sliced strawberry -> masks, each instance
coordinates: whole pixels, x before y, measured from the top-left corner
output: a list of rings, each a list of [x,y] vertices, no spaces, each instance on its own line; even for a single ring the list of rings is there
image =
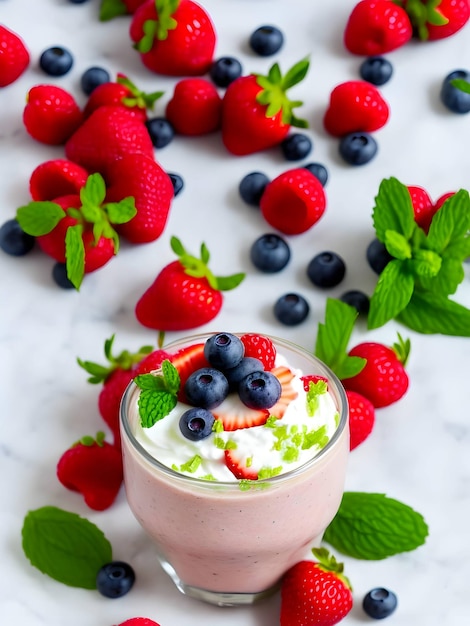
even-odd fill
[[[297,396],[297,392],[292,387],[291,382],[294,376],[292,372],[287,367],[279,366],[270,371],[280,380],[282,390],[281,395],[277,403],[272,407],[268,409],[251,409],[246,406],[234,396],[230,396],[212,411],[216,419],[219,419],[222,423],[225,431],[230,431],[264,425],[270,416],[275,416],[279,419],[283,417],[287,407]]]
[[[326,377],[319,375],[306,375],[301,377],[301,379],[303,382],[303,386],[305,391],[308,392],[309,390],[310,382],[316,383],[320,381],[321,380],[325,382],[326,383],[328,383],[328,379]]]
[[[249,467],[247,467],[246,460],[238,456],[236,450],[224,450],[225,458],[225,462],[228,468],[234,475],[237,479],[254,480],[258,480],[258,475],[257,471]]]
[[[185,400],[183,392],[185,382],[191,373],[203,367],[209,367],[209,364],[204,355],[204,343],[198,343],[186,347],[180,350],[174,355],[170,359],[172,363],[178,371],[181,380],[179,400],[184,402]]]
[[[268,337],[254,333],[248,333],[241,336],[241,340],[245,348],[245,357],[253,357],[259,359],[263,364],[266,371],[270,371],[274,367],[276,355],[276,349],[272,341]]]

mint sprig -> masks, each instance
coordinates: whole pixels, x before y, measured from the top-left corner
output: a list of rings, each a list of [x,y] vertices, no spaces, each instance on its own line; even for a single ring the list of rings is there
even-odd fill
[[[97,244],[101,237],[113,240],[114,254],[119,252],[119,237],[112,224],[128,223],[137,213],[134,198],[128,196],[117,203],[106,203],[106,186],[103,178],[98,172],[89,176],[84,186],[79,191],[81,208],[68,207],[65,211],[58,203],[33,201],[17,209],[16,218],[23,231],[30,235],[37,237],[51,233],[61,220],[67,217],[73,218],[74,223],[67,228],[64,240],[67,276],[78,291],[80,287],[85,271],[85,258],[86,252],[83,236],[85,232],[91,230],[93,234],[93,245]]]
[[[404,503],[380,493],[345,492],[339,509],[335,517],[326,530],[323,539],[341,553],[358,559],[373,560],[380,560],[396,554],[414,550],[425,543],[428,532],[428,527],[422,515]]]
[[[149,428],[169,414],[175,407],[177,403],[177,396],[180,386],[180,377],[178,371],[170,361],[166,359],[162,362],[161,369],[161,374],[147,374],[139,375],[134,379],[136,384],[141,390],[138,401],[139,414],[143,428]]]
[[[340,380],[355,376],[363,369],[366,363],[366,359],[348,355],[347,350],[358,313],[356,309],[341,301],[333,298],[327,298],[324,323],[319,323],[317,333],[315,349],[315,355],[328,366]]]
[[[45,506],[29,512],[25,517],[22,529],[22,545],[25,555],[29,560],[31,564],[45,574],[60,582],[69,586],[90,589],[96,589],[96,579],[97,573],[101,567],[112,560],[112,546],[101,530],[88,520],[78,515],[53,506]]]
[[[470,254],[470,199],[468,191],[461,189],[447,199],[433,217],[427,234],[416,224],[410,195],[406,186],[393,177],[381,182],[373,211],[373,222],[377,238],[383,243],[393,258],[386,266],[380,275],[370,301],[370,308],[368,316],[368,329],[375,329],[395,319],[412,329],[422,333],[439,333],[449,335],[470,336],[470,310],[448,298],[455,293],[464,276],[463,262]]]

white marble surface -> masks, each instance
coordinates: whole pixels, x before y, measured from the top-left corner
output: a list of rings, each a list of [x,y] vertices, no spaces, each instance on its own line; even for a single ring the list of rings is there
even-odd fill
[[[433,198],[469,185],[468,155],[470,116],[451,115],[437,100],[441,80],[452,69],[470,65],[470,27],[450,39],[432,44],[412,44],[389,55],[395,69],[392,81],[381,89],[393,112],[387,126],[376,134],[381,149],[373,163],[357,169],[341,164],[336,155],[337,143],[322,131],[321,120],[332,86],[357,76],[359,60],[342,49],[341,33],[354,1],[204,0],[219,33],[217,56],[229,54],[240,57],[246,71],[265,71],[273,61],[248,54],[247,36],[264,22],[281,25],[287,40],[278,58],[284,69],[309,54],[312,68],[295,95],[306,103],[298,112],[308,119],[315,148],[310,160],[324,162],[330,171],[327,212],[321,222],[308,233],[290,239],[294,256],[284,273],[270,277],[254,272],[246,256],[255,237],[269,230],[255,210],[245,207],[236,194],[241,176],[257,168],[272,177],[289,167],[276,151],[240,158],[225,153],[218,134],[206,139],[177,139],[157,155],[164,168],[181,173],[187,186],[175,200],[166,232],[157,242],[139,247],[124,245],[121,253],[105,268],[86,278],[80,293],[59,290],[50,279],[51,261],[37,251],[19,260],[1,253],[0,344],[1,348],[0,511],[1,547],[0,624],[19,623],[29,626],[110,626],[137,615],[152,618],[163,626],[272,626],[278,623],[278,596],[253,609],[217,609],[180,596],[158,565],[151,545],[128,509],[123,490],[110,510],[100,513],[89,511],[77,494],[64,490],[55,477],[55,465],[61,453],[78,438],[104,427],[96,407],[98,389],[89,384],[75,357],[101,361],[103,340],[116,333],[116,347],[133,349],[156,340],[155,335],[137,324],[133,311],[137,299],[163,265],[173,259],[168,240],[175,233],[194,252],[204,240],[212,252],[212,268],[219,274],[245,270],[248,278],[236,291],[227,294],[223,311],[205,330],[253,330],[280,335],[313,349],[318,321],[323,319],[325,298],[353,287],[372,292],[376,278],[365,261],[365,249],[373,234],[370,210],[381,179],[394,175],[404,183],[424,186]],[[391,343],[398,329],[413,342],[408,368],[411,384],[405,399],[378,412],[374,434],[351,454],[347,489],[383,492],[412,506],[424,515],[431,531],[427,543],[416,551],[377,562],[363,562],[346,558],[346,571],[354,586],[355,607],[343,624],[351,625],[371,622],[360,610],[361,599],[372,586],[388,586],[399,595],[399,608],[389,620],[390,625],[462,626],[468,619],[468,582],[470,575],[468,520],[470,516],[469,339],[422,336],[390,323],[375,332],[356,327],[353,342],[366,338]],[[105,24],[97,22],[98,0],[77,6],[64,0],[0,0],[0,20],[23,36],[33,56],[30,68],[16,83],[0,91],[0,219],[3,224],[28,197],[28,178],[36,164],[63,155],[62,148],[39,145],[27,136],[20,120],[27,90],[34,84],[51,81],[36,66],[41,51],[52,45],[67,45],[76,59],[70,74],[52,81],[73,91],[80,103],[86,101],[79,88],[80,74],[97,63],[114,72],[123,71],[142,87],[166,90],[155,111],[161,113],[174,81],[149,74],[140,63],[127,38],[128,17]],[[32,568],[22,553],[20,532],[25,512],[50,503],[86,516],[101,528],[113,544],[115,557],[131,562],[138,576],[134,589],[121,600],[107,600],[96,592],[65,587]],[[328,247],[342,253],[349,266],[344,284],[328,293],[313,288],[305,278],[306,264],[315,253]],[[289,289],[302,292],[312,305],[310,319],[296,328],[279,327],[270,310],[275,299]],[[469,271],[456,297],[470,307]]]

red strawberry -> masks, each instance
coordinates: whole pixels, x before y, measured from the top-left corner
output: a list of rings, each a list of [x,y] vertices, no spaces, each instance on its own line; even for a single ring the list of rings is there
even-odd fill
[[[237,479],[242,480],[258,480],[258,472],[247,464],[247,460],[239,455],[236,449],[226,449],[224,452],[225,458],[225,462],[228,468]]]
[[[77,164],[65,159],[54,159],[42,163],[35,168],[30,177],[29,184],[29,188],[32,199],[36,201],[50,201],[63,196],[79,194],[80,190],[85,184],[88,177],[87,171]]]
[[[116,82],[108,82],[97,86],[90,95],[84,109],[84,116],[89,117],[93,111],[101,106],[110,105],[122,106],[131,111],[144,123],[147,119],[147,109],[153,109],[154,103],[164,94],[161,91],[148,94],[142,91],[125,75],[118,73]]]
[[[314,383],[315,384],[320,381],[325,381],[323,382],[328,383],[328,379],[326,377],[319,375],[306,375],[301,377],[302,383],[303,381],[303,386],[305,391],[308,392],[310,387],[310,382]]]
[[[4,87],[14,82],[21,76],[28,66],[30,61],[30,54],[25,44],[17,33],[0,24],[0,87]]]
[[[434,207],[435,205],[436,211],[440,209],[447,199],[454,195],[455,192],[446,192],[446,193],[440,196],[436,201]]]
[[[302,102],[289,100],[286,92],[293,86],[301,82],[309,70],[309,61],[305,59],[295,64],[283,77],[277,63],[272,66],[267,76],[256,74],[238,77],[227,87],[222,102],[222,140],[228,151],[235,155],[247,155],[279,145],[292,127],[306,127],[308,123],[295,117],[293,113],[294,107],[300,106]]]
[[[291,370],[283,366],[272,368],[271,372],[278,378],[282,388],[281,395],[277,403],[269,409],[251,409],[245,406],[241,401],[235,403],[233,397],[225,400],[212,411],[214,417],[222,422],[225,431],[231,431],[265,424],[270,416],[274,416],[281,420],[289,404],[297,397],[297,393],[292,387],[291,382],[294,376]]]
[[[377,87],[366,81],[360,80],[351,80],[338,85],[331,91],[329,104],[323,119],[324,127],[329,134],[336,137],[340,137],[353,132],[371,132],[382,128],[388,120],[390,114],[388,105],[381,95]]]
[[[189,376],[198,369],[209,366],[209,365],[204,354],[204,343],[197,343],[183,348],[170,358],[171,362],[178,371],[180,378],[180,383],[179,400],[185,402],[186,400],[184,394],[184,386]]]
[[[140,617],[135,617],[127,620],[118,625],[119,626],[160,626],[159,624],[148,618]]]
[[[348,355],[366,359],[366,363],[363,369],[353,377],[343,379],[342,383],[347,390],[359,393],[367,398],[377,408],[387,406],[399,400],[407,391],[409,384],[408,375],[404,367],[410,352],[410,340],[404,341],[399,334],[399,342],[390,347],[374,342],[366,342],[356,345],[349,351]]]
[[[325,548],[311,550],[319,562],[305,560],[298,563],[291,568],[284,577],[281,584],[281,603],[280,626],[305,626],[309,625],[328,626],[333,626],[341,621],[352,609],[353,601],[350,583],[343,573],[343,564],[338,562]]]
[[[32,138],[42,143],[50,145],[63,145],[81,124],[83,119],[83,114],[73,96],[62,88],[54,85],[44,84],[32,87],[27,94],[27,103],[23,111],[23,122],[26,130]]]
[[[322,216],[326,208],[326,197],[324,189],[317,177],[305,168],[300,167],[285,171],[268,183],[265,188],[260,200],[260,210],[265,220],[273,227],[285,234],[290,235],[303,233],[312,227]],[[285,207],[289,207],[288,212]]]
[[[362,395],[354,391],[348,390],[346,392],[349,408],[350,449],[351,451],[364,441],[371,434],[375,421],[375,410],[373,404],[366,398]]]
[[[75,444],[62,455],[57,464],[57,476],[60,482],[68,489],[80,492],[83,496],[86,504],[92,509],[101,511],[110,507],[115,500],[122,484],[123,476],[122,459],[120,450],[104,440],[104,433],[98,432],[96,438],[85,437]]]
[[[470,16],[470,5],[468,0],[443,0],[431,2],[428,0],[401,0],[401,2],[396,2],[403,6],[410,18],[414,31],[421,40],[437,40],[449,37],[457,32],[465,26],[469,20]]]
[[[135,375],[133,369],[122,369],[118,368],[111,372],[109,376],[104,381],[98,397],[98,409],[101,416],[112,432],[114,445],[120,448],[121,444],[120,429],[120,405],[122,397],[128,385]]]
[[[222,100],[214,84],[205,78],[191,78],[181,79],[175,86],[173,94],[166,107],[166,117],[177,133],[190,136],[202,135],[215,131],[221,126]]]
[[[235,288],[244,279],[244,274],[237,274],[227,277],[215,277],[209,269],[207,265],[210,256],[205,244],[201,245],[200,259],[190,255],[176,237],[171,237],[171,245],[173,250],[179,258],[162,269],[152,284],[139,299],[136,305],[135,312],[138,321],[144,326],[162,331],[175,330],[185,330],[206,324],[218,314],[223,304],[223,298],[222,291]]]
[[[130,221],[116,227],[118,232],[129,241],[136,244],[154,241],[162,234],[167,223],[174,193],[174,189],[170,178],[153,157],[140,153],[124,154],[108,164],[106,172],[107,191],[106,202],[118,202],[127,197],[133,197],[137,213]]]
[[[413,207],[415,220],[418,225],[426,232],[428,231],[433,216],[437,210],[436,206],[433,203],[427,192],[424,188],[417,186],[408,186],[408,192],[409,191]]]
[[[344,43],[347,50],[353,54],[368,56],[382,55],[403,46],[412,38],[413,32],[412,26],[408,15],[404,9],[391,1],[385,0],[361,0],[354,7],[348,19],[344,33]]]
[[[109,165],[118,158],[130,153],[142,153],[153,158],[153,145],[145,125],[135,114],[121,106],[106,105],[98,108],[86,119],[67,141],[65,145],[65,153],[67,158],[79,164],[90,172],[99,172],[105,176]]]
[[[216,42],[216,33],[209,15],[202,6],[191,0],[147,0],[134,14],[130,28],[130,36],[140,54],[143,64],[150,70],[160,74],[175,76],[192,76],[205,74],[211,66]]]
[[[263,364],[265,370],[269,371],[274,368],[276,355],[276,349],[272,341],[268,337],[254,333],[247,333],[240,337],[245,349],[244,356],[247,357],[251,357],[259,359]]]
[[[143,4],[148,0],[101,0],[99,16],[100,21],[108,21],[116,17],[124,15],[132,15]]]
[[[170,360],[174,357],[162,349],[158,349],[153,351],[142,359],[134,368],[134,377],[138,375],[149,373],[158,369],[159,369],[163,361],[167,359]]]

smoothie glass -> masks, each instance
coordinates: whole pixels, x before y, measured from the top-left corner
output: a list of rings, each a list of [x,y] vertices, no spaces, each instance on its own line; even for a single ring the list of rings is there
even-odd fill
[[[348,411],[346,395],[338,379],[324,364],[302,348],[283,340],[271,337],[278,351],[286,357],[290,365],[305,373],[328,377],[328,388],[334,399],[339,413],[339,426],[329,442],[314,458],[292,471],[267,479],[256,481],[251,489],[241,490],[238,482],[214,482],[183,475],[160,463],[145,450],[135,437],[135,427],[139,420],[137,401],[139,390],[133,382],[128,386],[121,404],[121,425],[125,488],[128,502],[133,514],[154,542],[160,563],[182,593],[219,606],[250,604],[270,594],[276,589],[283,574],[293,565],[307,556],[310,548],[319,543],[326,528],[338,510],[343,493],[349,447]],[[176,352],[185,346],[206,340],[208,335],[196,335],[166,346],[168,353]]]

